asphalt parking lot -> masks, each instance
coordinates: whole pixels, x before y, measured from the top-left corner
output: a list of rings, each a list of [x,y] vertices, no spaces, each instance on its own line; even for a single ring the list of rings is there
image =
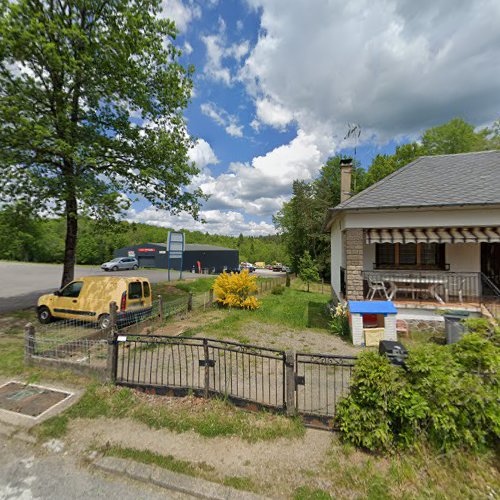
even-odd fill
[[[40,295],[55,290],[59,288],[62,274],[62,265],[25,263],[0,261],[0,313],[35,306]],[[146,277],[153,283],[167,280],[167,271],[155,269],[140,269],[136,271],[131,270],[106,273],[98,267],[79,266],[75,267],[75,277],[90,275],[111,275],[116,276],[125,275]],[[183,272],[183,279],[194,279],[204,275]],[[171,280],[179,279],[179,272],[171,271]]]
[[[62,273],[62,264],[46,264],[0,261],[0,313],[4,313],[35,306],[40,295],[59,289]],[[127,270],[107,273],[96,266],[75,266],[75,278],[91,275],[134,276],[147,277],[151,283],[167,281],[168,275],[167,270],[151,269]],[[257,270],[256,275],[269,278],[283,276],[286,274],[265,270]],[[202,275],[189,272],[183,272],[183,279],[195,279],[201,277],[207,277],[210,275]],[[177,280],[180,276],[179,271],[170,271],[171,280]]]

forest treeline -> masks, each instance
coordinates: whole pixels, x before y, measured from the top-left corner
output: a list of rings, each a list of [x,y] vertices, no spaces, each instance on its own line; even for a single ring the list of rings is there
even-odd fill
[[[6,206],[0,213],[0,259],[35,262],[61,263],[64,257],[65,220],[61,218],[44,218],[34,215],[30,208],[22,205]],[[115,249],[130,245],[152,242],[167,242],[169,229],[140,223],[131,223],[123,221],[114,223],[97,221],[89,218],[80,218],[79,223],[79,234],[77,246],[77,264],[99,264],[111,258]],[[210,234],[197,231],[184,231],[187,243],[210,244],[228,248],[239,249],[240,261],[248,261],[281,262],[286,260],[285,249],[280,236],[275,235],[255,237],[240,236],[238,237]]]
[[[343,157],[339,155],[329,159],[321,169],[318,178],[311,182],[297,180],[293,182],[293,193],[289,202],[284,203],[282,208],[274,217],[274,223],[283,240],[288,258],[292,266],[296,268],[305,251],[309,252],[318,266],[320,274],[325,278],[329,278],[330,270],[330,235],[324,232],[324,224],[328,209],[340,203],[340,161]],[[351,193],[355,194],[375,183],[421,156],[428,155],[453,154],[496,149],[500,149],[500,119],[491,126],[478,130],[471,124],[458,117],[444,124],[426,130],[417,141],[396,147],[395,154],[377,154],[368,169],[362,169],[354,157]]]

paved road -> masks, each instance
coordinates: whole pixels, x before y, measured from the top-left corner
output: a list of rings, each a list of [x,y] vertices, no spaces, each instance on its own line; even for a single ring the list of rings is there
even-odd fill
[[[59,288],[62,273],[62,265],[24,263],[0,261],[0,313],[35,306],[38,298],[42,294]],[[136,275],[146,277],[153,283],[167,280],[167,271],[159,270],[140,269],[136,271],[119,271],[108,274],[113,275]],[[75,271],[75,277],[90,275],[102,275],[106,273],[98,267],[76,266]],[[191,279],[206,275],[193,274],[184,272],[183,279]],[[179,279],[179,273],[171,270],[171,280]]]
[[[189,500],[195,498],[188,495],[162,489],[129,480],[123,477],[117,477],[92,470],[81,464],[73,457],[63,451],[56,453],[48,451],[36,451],[30,446],[18,441],[14,441],[0,436],[0,500],[15,499],[106,499],[135,500],[143,498],[155,499]]]

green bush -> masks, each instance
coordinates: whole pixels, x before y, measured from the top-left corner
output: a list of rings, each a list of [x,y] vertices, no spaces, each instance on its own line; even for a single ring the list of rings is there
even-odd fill
[[[284,293],[285,289],[283,285],[277,284],[279,285],[276,285],[272,288],[271,293],[274,295],[281,295]]]
[[[460,447],[476,450],[492,444],[500,438],[500,407],[499,390],[500,350],[488,339],[476,332],[465,336],[463,340],[451,346],[423,345],[410,350],[405,368],[392,366],[386,358],[373,352],[364,353],[360,356],[353,373],[350,395],[340,402],[337,416],[344,438],[355,445],[371,450],[382,450],[412,447],[420,437],[443,451]]]

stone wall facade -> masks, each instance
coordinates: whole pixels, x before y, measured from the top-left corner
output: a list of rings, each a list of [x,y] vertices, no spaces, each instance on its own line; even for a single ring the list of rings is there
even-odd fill
[[[349,300],[363,300],[363,277],[362,273],[363,269],[363,249],[364,233],[363,229],[347,229],[345,232],[346,258],[346,298]]]
[[[406,322],[410,331],[423,331],[431,333],[442,334],[445,332],[445,322],[436,320],[410,319],[405,319]]]

